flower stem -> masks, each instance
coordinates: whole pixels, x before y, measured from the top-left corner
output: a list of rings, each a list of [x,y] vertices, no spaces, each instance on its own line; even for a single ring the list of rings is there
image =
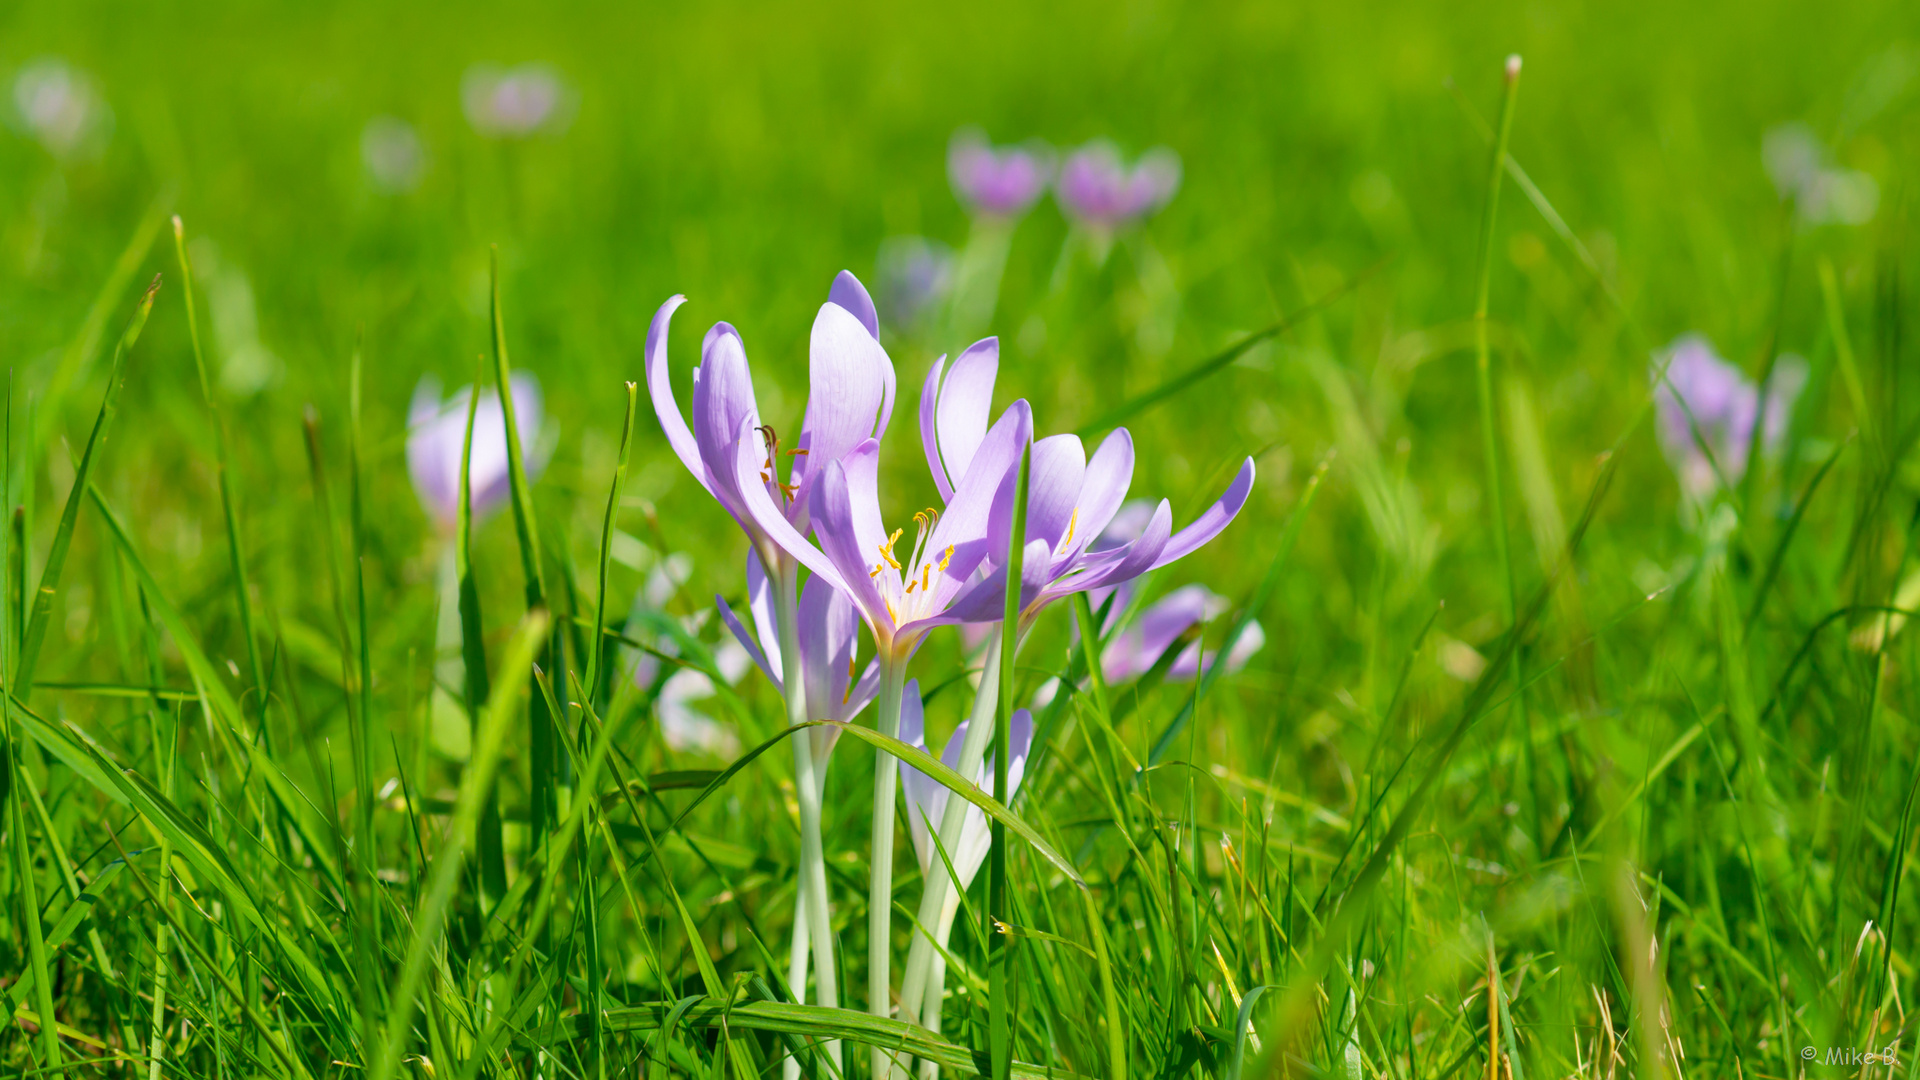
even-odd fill
[[[956,771],[967,779],[977,776],[994,733],[993,719],[998,702],[1001,638],[997,632],[990,637],[984,653],[979,688],[975,698]],[[930,972],[939,956],[925,932],[916,932],[911,945],[902,984],[901,1014],[909,1019],[920,1015],[924,995],[940,995],[944,978],[935,981]],[[917,915],[918,925],[931,933],[955,884],[937,858],[927,876]],[[950,853],[958,851],[969,802],[949,796],[938,827],[941,848]]]
[[[896,793],[899,773],[895,757],[885,749],[876,750],[869,913],[869,1012],[879,1018],[891,1017],[890,968],[891,918]],[[906,668],[906,657],[883,654],[877,712],[877,731],[888,737],[897,739]],[[895,1052],[876,1046],[872,1048],[872,1077],[876,1080],[894,1074]]]
[[[797,1002],[805,999],[804,958],[798,943],[803,934],[809,938],[813,955],[818,1005],[836,1007],[838,1000],[829,904],[827,900],[821,832],[822,762],[816,764],[811,730],[792,737],[802,842],[799,891],[802,899],[796,902],[796,960],[791,988]],[[797,612],[798,566],[789,558],[779,558],[768,564],[774,568],[775,584],[774,602],[780,637],[782,681],[790,726],[808,721],[799,645]],[[826,1043],[827,1054],[838,1068],[840,1050],[837,1042]],[[800,916],[807,920],[803,932]]]

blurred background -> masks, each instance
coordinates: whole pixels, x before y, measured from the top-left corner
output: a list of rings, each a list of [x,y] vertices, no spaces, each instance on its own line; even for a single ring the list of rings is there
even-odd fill
[[[1915,149],[1916,9],[1899,3],[1166,4],[839,5],[25,4],[0,15],[8,126],[0,136],[0,343],[37,426],[77,446],[94,411],[103,362],[77,347],[104,286],[115,327],[143,281],[174,266],[164,215],[182,214],[199,274],[212,373],[234,424],[237,478],[263,592],[290,623],[326,623],[312,568],[300,407],[316,406],[330,453],[343,462],[349,355],[362,346],[372,585],[389,654],[431,640],[436,529],[403,478],[407,405],[423,374],[457,388],[485,349],[488,245],[499,245],[511,358],[544,389],[541,495],[559,550],[590,567],[628,379],[639,379],[646,321],[669,294],[688,294],[671,342],[681,394],[705,326],[725,318],[744,333],[768,419],[797,425],[810,320],[836,270],[851,269],[873,288],[902,389],[890,459],[900,518],[932,498],[914,441],[913,404],[930,361],[992,331],[1006,342],[998,399],[1032,398],[1044,431],[1069,431],[1360,275],[1364,281],[1311,319],[1131,422],[1141,457],[1135,493],[1171,496],[1181,522],[1210,500],[1242,455],[1260,454],[1260,481],[1245,519],[1178,575],[1238,596],[1258,577],[1305,474],[1333,447],[1335,487],[1306,537],[1248,687],[1304,695],[1308,714],[1350,687],[1363,702],[1441,596],[1443,638],[1474,644],[1496,631],[1503,599],[1485,524],[1469,323],[1491,121],[1507,53],[1526,57],[1511,147],[1567,235],[1509,185],[1495,240],[1492,295],[1498,391],[1518,442],[1512,518],[1547,550],[1583,499],[1596,461],[1645,401],[1651,350],[1692,331],[1753,374],[1772,340],[1815,361],[1803,417],[1827,408],[1824,318],[1810,267],[1828,258],[1848,302],[1871,303],[1876,252],[1900,266]],[[1112,142],[1127,159],[1160,147],[1178,156],[1179,186],[1154,214],[1097,236],[1045,198],[1010,225],[1004,275],[973,327],[913,311],[980,231],[949,183],[949,140],[971,125],[996,144]],[[164,292],[133,370],[103,481],[212,621],[223,561],[209,445],[177,293]],[[664,549],[696,552],[689,595],[736,594],[743,543],[667,452],[643,400],[631,505],[658,512],[617,555],[616,588],[635,590]],[[1690,542],[1678,521],[1679,491],[1643,426],[1588,573],[1621,598],[1662,580]],[[83,586],[67,597],[69,638],[50,665],[80,667],[96,634]],[[501,596],[514,596],[512,528],[495,519],[482,541]],[[55,452],[34,528],[49,532],[64,476]],[[1787,189],[1816,172],[1839,194],[1789,207]]]

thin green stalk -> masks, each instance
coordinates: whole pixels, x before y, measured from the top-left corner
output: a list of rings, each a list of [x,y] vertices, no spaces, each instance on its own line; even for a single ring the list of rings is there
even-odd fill
[[[996,715],[993,797],[1003,805],[1010,803],[1008,773],[1011,755],[1011,723],[1017,666],[1012,660],[1017,654],[1022,606],[1021,590],[1031,454],[1031,443],[1022,446],[1015,483],[1006,571],[1006,591],[1001,636],[1000,700]],[[996,817],[990,826],[988,900],[982,934],[987,943],[989,998],[988,1044],[991,1073],[995,1080],[1008,1080],[1013,1054],[1010,1003],[1011,937],[996,931],[999,925],[1016,922],[1008,905],[1006,828]]]
[[[802,847],[797,915],[805,914],[805,923],[796,918],[794,937],[807,936],[813,956],[818,1005],[837,1007],[838,994],[831,915],[827,894],[821,824],[825,761],[816,761],[814,732],[797,733],[791,739],[795,761],[795,785],[799,804]],[[774,569],[775,616],[779,626],[783,688],[789,726],[808,722],[797,616],[798,566],[791,559],[781,558]],[[805,999],[805,968],[790,969],[790,989],[797,1003]],[[837,1071],[841,1063],[841,1048],[836,1041],[825,1048]],[[896,687],[894,722],[897,729],[899,693]]]
[[[996,729],[993,720],[999,699],[1002,641],[998,635],[989,638],[983,654],[980,682],[969,717],[968,729],[956,770],[962,777],[977,777]],[[922,931],[913,936],[902,984],[901,1015],[909,1019],[923,1014],[928,996],[941,994],[943,989],[931,975],[938,955],[935,943]],[[926,875],[916,919],[921,929],[935,926],[955,884],[950,874],[939,872]],[[938,826],[939,841],[944,851],[958,850],[969,804],[963,800],[948,799]]]
[[[884,1020],[892,1016],[890,961],[895,809],[899,771],[892,753],[877,747],[875,754],[869,918],[868,1002],[870,1015]],[[876,729],[889,740],[897,739],[907,663],[907,657],[883,654],[877,704]],[[876,1080],[905,1071],[896,1052],[876,1044],[871,1047],[871,1076]],[[812,736],[801,732],[793,741],[801,742]]]
[[[211,422],[215,443],[216,468],[228,544],[229,560],[238,612],[247,650],[249,673],[257,692],[265,697],[266,676],[258,643],[249,589],[244,548],[241,543],[236,502],[233,495],[226,427],[213,393],[199,330],[192,268],[184,238],[184,225],[179,215],[172,218],[177,260],[180,268],[183,300],[198,380]]]
[[[1516,53],[1506,60],[1504,91],[1487,183],[1487,191],[1477,263],[1477,278],[1474,324],[1477,387],[1490,508],[1490,518],[1504,581],[1510,628],[1518,622],[1520,604],[1505,514],[1501,462],[1491,384],[1488,327],[1491,266],[1495,237],[1496,213],[1514,112],[1521,59]],[[1523,658],[1520,649],[1511,650],[1511,670],[1517,690],[1513,701],[1520,718],[1527,765],[1527,783],[1535,819],[1535,846],[1545,844],[1540,806],[1539,786],[1524,688]]]
[[[172,911],[172,846],[170,833],[157,829],[158,834],[160,875],[158,900],[163,912],[163,920],[156,929],[150,1036],[148,1080],[159,1080],[165,1053],[165,1007],[169,978],[170,921],[164,917]],[[161,709],[150,710],[154,725],[155,746],[162,793],[169,799],[174,798],[174,778],[178,731],[177,713],[169,716]]]
[[[471,462],[480,383],[477,379],[468,396],[459,487],[454,559],[461,630],[466,704],[469,723],[470,747],[478,740],[482,706],[490,697],[480,601],[472,563],[472,517]],[[507,892],[503,830],[496,792],[489,790],[483,807],[476,820],[475,852],[479,871],[481,913],[489,912]]]
[[[1107,1045],[1110,1077],[1119,1078],[1127,1076],[1128,1038],[1120,1010],[1106,932],[1091,891],[1082,891],[1081,895],[1088,922],[1089,932],[1095,943],[1107,1029]],[[1087,594],[1079,591],[1071,598],[1088,675],[1093,706],[1103,717],[1108,712],[1106,688],[1099,660],[1102,643]],[[1247,1025],[1243,1021],[1236,1032],[1236,1048],[1244,1035]],[[1237,1073],[1238,1056],[1236,1052],[1234,1069]],[[1243,1017],[1251,1005],[1242,1008]]]
[[[619,458],[603,519],[602,536],[597,565],[597,585],[593,645],[588,660],[587,677],[584,681],[585,692],[591,696],[600,694],[600,676],[606,669],[607,636],[605,632],[608,585],[612,543],[619,505],[629,469],[632,437],[637,405],[637,384],[629,380],[626,384],[627,400],[620,444]],[[596,701],[597,707],[604,708],[606,702]]]

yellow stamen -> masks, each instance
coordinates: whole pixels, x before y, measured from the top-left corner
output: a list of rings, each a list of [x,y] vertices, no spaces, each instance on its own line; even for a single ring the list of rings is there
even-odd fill
[[[796,448],[786,452],[791,456],[805,456],[809,454],[809,450],[805,448]]]
[[[930,565],[923,565],[923,571],[920,584],[923,591],[930,589],[930,575],[932,568]]]
[[[903,530],[897,528],[886,541],[877,547],[886,564],[897,570],[900,565],[891,550],[902,534]]]
[[[899,619],[889,599],[882,598],[885,605],[891,622],[898,624]]]
[[[1076,506],[1070,517],[1069,527],[1059,547],[1056,549],[1057,553],[1063,553],[1071,547],[1077,525],[1077,518],[1078,510]]]
[[[946,548],[936,568],[939,571],[944,572],[949,565],[954,552],[954,545],[949,544]]]
[[[843,705],[847,704],[850,700],[851,693],[855,686],[856,676],[855,661],[850,655],[848,669],[848,682],[846,690],[843,696]]]

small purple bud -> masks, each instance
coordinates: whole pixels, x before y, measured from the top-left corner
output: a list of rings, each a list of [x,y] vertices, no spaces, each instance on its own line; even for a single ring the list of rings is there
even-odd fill
[[[955,134],[950,144],[948,158],[950,180],[957,197],[974,213],[992,217],[1011,218],[1025,213],[1045,190],[1052,176],[1053,163],[1051,151],[1042,144],[1031,143],[1020,146],[994,147],[977,128],[964,128]]]
[[[1086,226],[1108,233],[1134,223],[1163,207],[1178,190],[1182,174],[1179,156],[1165,147],[1149,150],[1129,169],[1111,143],[1101,139],[1083,146],[1066,159],[1056,185],[1056,194],[1067,214]]]

